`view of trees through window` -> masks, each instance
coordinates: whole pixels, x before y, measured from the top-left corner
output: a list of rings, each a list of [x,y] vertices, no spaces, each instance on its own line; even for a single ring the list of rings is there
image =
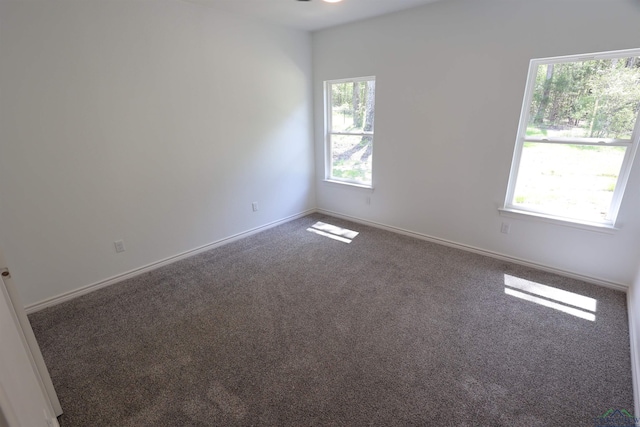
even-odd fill
[[[640,58],[631,57],[538,65],[535,86],[530,112],[527,134],[541,134],[547,136],[630,140],[637,116],[640,97]]]
[[[515,190],[511,204],[561,216],[586,220],[603,221],[609,219],[610,207],[627,152],[630,148],[640,106],[640,58],[633,56],[608,59],[592,59],[579,61],[533,64],[530,72],[535,73],[534,85],[531,89],[525,136],[521,136],[523,144]]]
[[[372,183],[372,153],[375,110],[375,79],[331,83],[328,85],[330,108],[330,128],[328,132],[331,148],[331,157],[330,178],[368,185]]]

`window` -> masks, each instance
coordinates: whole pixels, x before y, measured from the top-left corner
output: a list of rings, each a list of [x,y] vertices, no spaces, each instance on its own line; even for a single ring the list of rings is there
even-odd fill
[[[640,49],[556,58],[536,59],[531,61],[505,204],[505,211],[514,211],[590,225],[613,227],[615,222],[640,135],[638,120],[640,103]]]
[[[325,178],[330,181],[335,181],[368,187],[372,187],[372,170],[374,127],[375,97],[375,76],[350,79],[329,81],[325,82],[325,151],[326,155],[325,168]]]

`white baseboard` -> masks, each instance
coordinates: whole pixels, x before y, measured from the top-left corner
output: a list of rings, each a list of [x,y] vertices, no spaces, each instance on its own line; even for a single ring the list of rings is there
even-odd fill
[[[599,278],[588,276],[573,272],[556,268],[495,252],[452,241],[412,231],[407,230],[397,227],[346,215],[331,211],[318,208],[317,212],[335,217],[405,235],[455,248],[501,260],[549,272],[601,286],[628,293],[629,285],[614,282]]]
[[[629,285],[614,282],[552,267],[499,253],[447,240],[412,231],[322,209],[311,209],[225,238],[147,265],[77,289],[44,300],[24,307],[28,314],[53,306],[99,289],[125,280],[206,251],[232,242],[316,212],[401,234],[494,258],[580,280],[620,291],[627,292],[632,371],[635,410],[634,414],[640,417],[640,307],[634,307]]]
[[[26,313],[30,314],[50,306],[56,305],[96,290],[125,280],[172,263],[257,233],[316,212],[363,224],[401,234],[463,250],[522,265],[546,271],[628,293],[629,285],[614,282],[552,267],[518,258],[456,242],[408,230],[323,209],[310,209],[300,213],[233,235],[188,251],[161,260],[68,292],[25,306]]]
[[[634,394],[634,415],[636,418],[640,417],[640,314],[639,316],[640,308],[635,306],[637,301],[640,301],[640,298],[637,298],[635,293],[640,291],[636,286],[640,286],[640,282],[638,282],[634,288],[630,289],[627,300],[629,327],[630,340],[631,358],[632,378]]]
[[[152,263],[106,279],[49,298],[42,301],[31,304],[24,308],[28,315],[48,307],[53,306],[80,296],[114,284],[170,264],[181,260],[252,235],[316,212],[314,208],[294,215],[230,236],[196,248]]]

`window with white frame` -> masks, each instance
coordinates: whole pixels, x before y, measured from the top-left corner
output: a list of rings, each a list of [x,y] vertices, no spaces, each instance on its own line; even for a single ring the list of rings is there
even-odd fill
[[[505,210],[579,223],[610,227],[614,226],[640,135],[639,117],[640,103],[640,49],[542,59],[531,60],[505,204]]]
[[[325,81],[325,151],[326,155],[325,166],[325,178],[330,181],[334,181],[368,187],[372,187],[372,169],[375,107],[375,77],[364,77],[360,78]]]

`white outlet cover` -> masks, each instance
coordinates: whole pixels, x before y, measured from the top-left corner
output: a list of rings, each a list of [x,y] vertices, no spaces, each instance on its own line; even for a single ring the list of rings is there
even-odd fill
[[[502,223],[501,228],[501,232],[505,234],[509,234],[510,232],[510,224],[508,223]]]

